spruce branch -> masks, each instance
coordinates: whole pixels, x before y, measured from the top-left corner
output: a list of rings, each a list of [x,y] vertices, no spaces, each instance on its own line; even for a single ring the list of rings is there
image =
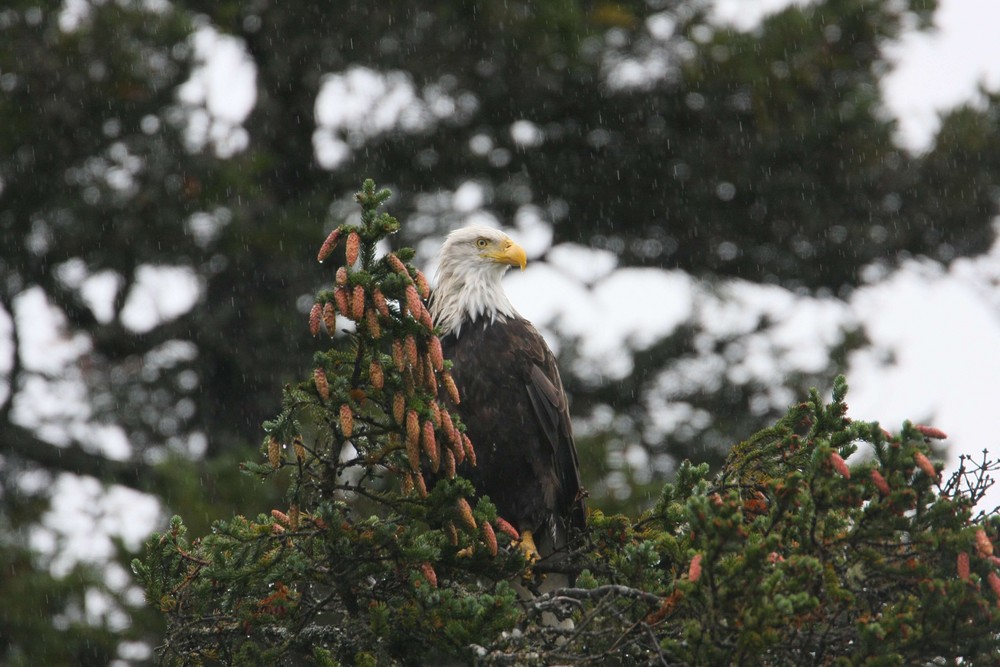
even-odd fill
[[[561,560],[537,566],[535,582],[518,581],[526,565],[514,531],[456,470],[456,463],[474,454],[458,415],[449,408],[459,400],[426,309],[427,284],[405,247],[379,257],[377,245],[400,226],[379,208],[389,195],[367,180],[357,197],[362,222],[341,224],[327,236],[317,256],[322,261],[343,255],[344,263],[324,268],[328,284],[318,292],[306,325],[321,344],[304,381],[286,386],[279,415],[265,423],[261,460],[243,465],[250,474],[287,487],[287,505],[260,516],[218,522],[211,533],[191,542],[179,517],[164,535],[155,535],[134,567],[149,597],[169,621],[162,662],[177,665],[217,659],[229,664],[291,665],[304,663],[431,664],[447,660],[485,664],[922,664],[934,660],[990,665],[1000,647],[1000,518],[995,511],[973,514],[1000,463],[963,457],[956,471],[945,477],[931,445],[945,435],[935,427],[905,423],[897,433],[848,417],[847,382],[837,377],[829,402],[814,390],[772,425],[733,447],[721,471],[684,461],[648,512],[636,518],[591,511],[586,533]]]

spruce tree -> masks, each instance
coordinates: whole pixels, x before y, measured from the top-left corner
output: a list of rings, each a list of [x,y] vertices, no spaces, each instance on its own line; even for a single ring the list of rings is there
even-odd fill
[[[285,388],[281,414],[264,424],[263,461],[244,463],[246,472],[287,487],[287,505],[252,519],[238,517],[215,524],[211,535],[189,543],[182,520],[175,518],[168,533],[153,538],[145,562],[134,567],[170,623],[163,655],[169,664],[212,658],[231,664],[299,664],[307,658],[353,662],[429,659],[443,655],[467,655],[472,645],[488,643],[499,633],[513,628],[518,615],[515,592],[509,581],[526,565],[520,551],[505,549],[517,536],[486,498],[474,498],[471,483],[456,476],[456,466],[476,457],[460,419],[439,396],[455,404],[460,400],[424,302],[430,293],[426,277],[408,261],[414,252],[406,248],[380,256],[379,243],[399,229],[397,220],[376,210],[390,195],[368,179],[356,198],[362,209],[360,225],[342,224],[331,232],[318,251],[321,263],[342,243],[344,263],[331,273],[332,285],[318,294],[307,324],[315,337],[325,330],[333,345],[315,354],[315,367],[307,381]]]
[[[475,456],[462,424],[443,397],[458,401],[426,308],[427,283],[405,248],[383,254],[383,239],[399,230],[399,222],[377,209],[390,195],[368,180],[359,194],[360,224],[344,223],[331,232],[318,253],[322,262],[342,243],[344,263],[331,272],[331,286],[319,292],[307,324],[315,337],[324,331],[333,341],[317,353],[308,379],[285,388],[281,414],[266,423],[260,460],[244,464],[245,472],[286,490],[286,502],[267,514],[219,521],[207,535],[191,539],[181,517],[151,539],[133,568],[169,625],[160,655],[164,664],[331,665],[434,664],[444,660],[486,664],[793,664],[894,665],[963,660],[967,664],[991,664],[1000,648],[1000,557],[993,554],[1000,518],[976,509],[998,465],[966,459],[948,479],[931,459],[930,441],[946,437],[938,429],[905,423],[897,435],[847,416],[846,381],[838,377],[829,403],[815,389],[775,424],[733,447],[721,472],[711,476],[708,465],[685,462],[652,508],[637,517],[592,510],[586,540],[567,560],[575,584],[542,594],[525,593],[546,574],[529,568],[516,544],[517,534],[454,468]],[[543,615],[574,621],[554,626]]]

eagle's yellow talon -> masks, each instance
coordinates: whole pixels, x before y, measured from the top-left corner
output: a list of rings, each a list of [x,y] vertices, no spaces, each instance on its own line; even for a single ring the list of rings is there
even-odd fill
[[[521,533],[521,539],[519,543],[519,546],[529,564],[532,565],[540,559],[540,555],[533,539],[532,532],[528,530],[523,530]]]

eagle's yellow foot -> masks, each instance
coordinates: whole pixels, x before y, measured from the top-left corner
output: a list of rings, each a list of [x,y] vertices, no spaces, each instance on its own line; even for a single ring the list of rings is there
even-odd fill
[[[519,544],[519,546],[530,566],[532,565],[540,559],[540,555],[533,539],[532,532],[529,530],[522,530],[520,534],[521,538]]]

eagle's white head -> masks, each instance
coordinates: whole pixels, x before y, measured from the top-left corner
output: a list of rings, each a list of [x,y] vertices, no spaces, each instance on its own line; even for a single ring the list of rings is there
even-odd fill
[[[453,333],[458,336],[464,322],[472,323],[483,317],[490,322],[515,316],[516,312],[501,286],[501,278],[511,266],[518,266],[523,270],[527,262],[525,250],[503,232],[487,226],[474,225],[451,232],[445,240],[440,253],[436,287],[431,300],[431,313],[435,324],[446,334]]]

